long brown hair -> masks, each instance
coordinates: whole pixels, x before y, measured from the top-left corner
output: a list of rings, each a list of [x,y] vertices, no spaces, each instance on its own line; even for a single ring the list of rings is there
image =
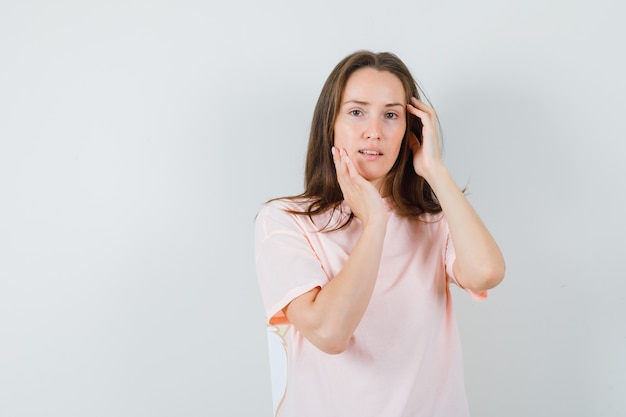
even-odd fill
[[[358,51],[342,59],[329,75],[322,89],[314,110],[306,159],[304,192],[296,196],[287,197],[287,199],[299,200],[303,199],[309,203],[303,211],[290,211],[295,214],[312,216],[337,208],[343,200],[343,195],[338,182],[331,152],[334,141],[334,126],[343,93],[349,77],[357,70],[368,67],[381,71],[387,71],[398,77],[404,86],[407,104],[411,97],[420,98],[420,89],[407,67],[395,54],[389,52],[375,53],[368,51]],[[421,140],[421,121],[407,112],[407,127],[397,160],[386,177],[383,188],[393,204],[397,213],[409,217],[416,217],[424,213],[437,213],[442,210],[432,189],[424,179],[415,173],[412,162],[413,155],[409,145],[410,130]],[[330,227],[327,223],[321,230],[338,230],[348,225],[355,216],[351,212],[343,223]]]

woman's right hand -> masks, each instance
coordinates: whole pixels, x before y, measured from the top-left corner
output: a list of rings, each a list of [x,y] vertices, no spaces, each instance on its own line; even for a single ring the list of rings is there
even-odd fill
[[[351,159],[348,155],[345,149],[339,149],[333,146],[332,153],[337,175],[338,182],[343,193],[344,199],[356,217],[362,222],[364,226],[374,222],[380,222],[385,226],[387,219],[387,210],[377,188],[359,174]]]
[[[346,202],[355,215],[364,224],[360,235],[341,270],[323,287],[318,286],[292,300],[283,310],[288,320],[314,345],[324,352],[331,354],[341,353],[348,347],[355,331],[366,310],[371,298],[378,274],[386,232],[387,210],[379,192],[376,187],[360,175],[344,149],[339,150],[333,146],[332,153],[338,180]]]

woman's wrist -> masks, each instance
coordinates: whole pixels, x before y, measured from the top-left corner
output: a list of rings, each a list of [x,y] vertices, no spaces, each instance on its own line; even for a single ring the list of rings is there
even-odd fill
[[[367,222],[363,222],[363,229],[364,233],[367,232],[373,234],[380,234],[384,236],[386,232],[387,222],[388,216],[385,212],[384,215],[369,218]]]
[[[439,162],[431,165],[426,169],[424,171],[422,176],[434,190],[437,186],[440,180],[450,176],[450,174],[447,168],[443,162]]]

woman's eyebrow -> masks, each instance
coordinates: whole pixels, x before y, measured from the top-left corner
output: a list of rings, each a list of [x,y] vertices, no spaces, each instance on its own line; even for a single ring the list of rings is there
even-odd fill
[[[369,103],[365,101],[355,100],[348,100],[341,104],[344,105],[349,104],[364,105],[368,105]]]
[[[349,100],[341,104],[343,105],[350,104],[354,104],[364,106],[371,104],[369,102],[358,100]],[[399,106],[404,108],[405,104],[399,103],[390,103],[385,105],[385,107],[394,107]]]

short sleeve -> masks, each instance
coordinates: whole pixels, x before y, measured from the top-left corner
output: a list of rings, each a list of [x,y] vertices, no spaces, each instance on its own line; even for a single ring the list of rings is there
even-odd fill
[[[316,287],[322,287],[328,283],[329,279],[326,275],[318,258],[307,236],[308,231],[298,219],[306,219],[306,216],[299,216],[287,212],[278,200],[267,204],[260,210],[257,216],[255,226],[255,255],[256,271],[268,323],[287,322],[282,309],[295,298]]]
[[[460,285],[455,276],[453,266],[456,259],[456,254],[455,250],[449,231],[447,231],[445,254],[445,262],[446,274],[448,278],[448,281],[456,285],[464,290],[469,293],[472,298],[477,301],[482,301],[486,299],[488,295],[488,290],[479,291],[479,292],[464,288],[462,285]],[[446,228],[447,230],[447,223]]]

